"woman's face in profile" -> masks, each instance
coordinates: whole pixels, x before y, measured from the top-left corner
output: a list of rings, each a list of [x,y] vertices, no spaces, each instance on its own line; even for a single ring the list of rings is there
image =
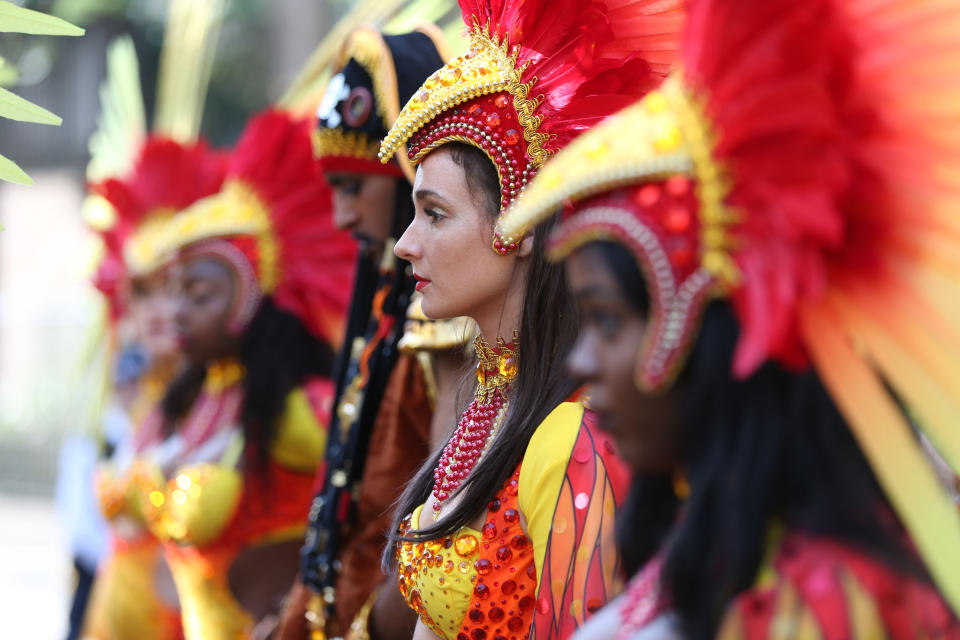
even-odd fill
[[[573,376],[587,385],[590,407],[598,415],[600,426],[615,438],[621,456],[637,473],[650,474],[670,473],[680,465],[680,398],[676,387],[662,395],[653,396],[640,391],[635,384],[636,360],[643,344],[648,326],[647,319],[631,302],[598,244],[588,244],[571,255],[565,263],[567,282],[581,315],[580,331],[567,359],[567,368]]]

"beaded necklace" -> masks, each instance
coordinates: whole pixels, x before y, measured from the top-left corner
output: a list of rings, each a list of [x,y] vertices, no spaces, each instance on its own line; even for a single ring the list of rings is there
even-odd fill
[[[444,502],[457,491],[464,479],[468,477],[487,449],[506,415],[509,406],[508,391],[518,372],[519,332],[514,331],[513,342],[507,343],[501,338],[497,338],[497,347],[491,347],[479,334],[474,343],[478,359],[476,371],[478,383],[474,399],[462,415],[457,428],[445,447],[434,473],[434,485],[432,494],[435,499],[433,507],[433,520],[439,519]]]

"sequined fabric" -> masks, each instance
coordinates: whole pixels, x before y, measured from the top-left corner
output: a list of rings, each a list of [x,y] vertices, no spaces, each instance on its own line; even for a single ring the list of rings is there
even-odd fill
[[[466,527],[443,539],[420,542],[399,542],[397,548],[398,570],[401,592],[426,625],[446,640],[520,640],[528,638],[536,603],[537,576],[532,544],[521,528],[517,494],[520,466],[489,504],[486,518],[480,531]],[[403,522],[402,533],[409,532],[413,520],[419,521],[422,506]]]

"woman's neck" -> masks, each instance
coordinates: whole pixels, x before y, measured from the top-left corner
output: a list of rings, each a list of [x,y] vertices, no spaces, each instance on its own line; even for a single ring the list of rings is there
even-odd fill
[[[490,308],[475,312],[472,316],[476,322],[481,336],[490,344],[497,344],[497,337],[503,337],[508,343],[512,338],[515,330],[519,330],[522,316],[524,289],[523,283],[515,279],[506,293],[501,303],[494,305]]]

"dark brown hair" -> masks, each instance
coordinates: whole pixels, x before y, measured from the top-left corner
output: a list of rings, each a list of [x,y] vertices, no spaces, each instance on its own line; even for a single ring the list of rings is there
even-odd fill
[[[460,488],[463,498],[439,523],[416,532],[422,538],[433,539],[451,534],[485,512],[491,499],[503,486],[522,458],[533,433],[550,412],[573,393],[577,384],[564,372],[565,346],[573,344],[578,331],[578,319],[565,283],[561,266],[547,261],[545,255],[547,237],[555,221],[551,219],[535,229],[520,323],[520,367],[511,394],[508,414],[490,448]],[[495,167],[480,150],[466,144],[448,143],[452,158],[463,170],[468,185],[488,199],[491,222],[499,215],[500,189]],[[389,536],[391,543],[398,541],[399,521],[427,500],[434,483],[433,472],[443,451],[437,451],[417,473],[400,497],[394,524]],[[387,568],[393,567],[393,544],[386,548],[384,563]]]

